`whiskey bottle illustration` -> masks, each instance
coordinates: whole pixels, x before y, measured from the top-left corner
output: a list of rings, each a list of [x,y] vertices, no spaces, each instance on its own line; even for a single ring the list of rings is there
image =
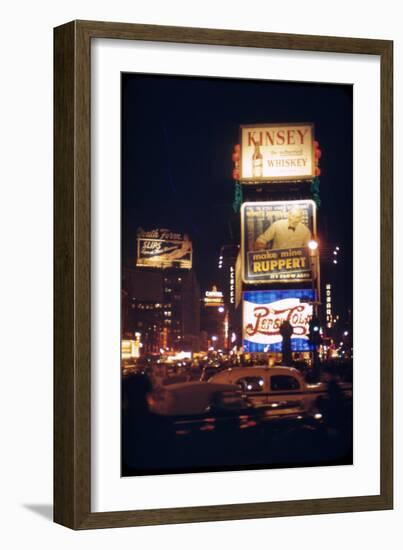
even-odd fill
[[[261,178],[263,175],[263,156],[260,150],[260,144],[256,143],[255,144],[255,149],[252,158],[252,177],[257,178]]]

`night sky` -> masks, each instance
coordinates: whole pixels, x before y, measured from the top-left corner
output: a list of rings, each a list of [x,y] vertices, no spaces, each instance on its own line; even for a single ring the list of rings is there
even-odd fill
[[[323,154],[321,160],[320,195],[322,202],[317,214],[319,240],[323,249],[336,245],[340,246],[342,260],[337,268],[345,290],[344,303],[347,308],[352,300],[352,86],[290,83],[270,81],[129,74],[122,74],[122,245],[123,265],[135,265],[136,229],[142,227],[147,230],[162,227],[189,234],[193,244],[194,267],[203,291],[216,281],[218,256],[222,244],[239,243],[239,215],[233,212],[234,186],[231,155],[235,144],[239,142],[239,125],[256,123],[311,122],[315,124],[315,139],[319,141]]]

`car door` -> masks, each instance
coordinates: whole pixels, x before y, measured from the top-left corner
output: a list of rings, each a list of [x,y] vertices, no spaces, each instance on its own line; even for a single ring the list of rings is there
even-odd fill
[[[292,374],[278,373],[271,373],[269,376],[268,386],[269,392],[268,403],[270,408],[278,414],[289,414],[302,412],[305,408],[303,396],[303,389],[301,381],[297,377]]]

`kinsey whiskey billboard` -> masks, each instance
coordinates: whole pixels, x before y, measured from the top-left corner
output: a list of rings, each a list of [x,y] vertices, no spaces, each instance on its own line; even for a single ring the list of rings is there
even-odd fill
[[[243,293],[243,346],[245,352],[258,352],[281,351],[282,339],[280,328],[284,321],[289,322],[293,330],[291,338],[291,351],[306,351],[310,349],[309,338],[309,323],[313,312],[311,303],[314,298],[314,292],[310,289],[300,290],[247,291]]]
[[[244,125],[240,129],[241,150],[240,169],[240,181],[244,183],[260,183],[284,180],[288,181],[312,179],[315,174],[314,149],[314,131],[313,124],[307,123],[289,123],[283,124]]]
[[[146,231],[140,228],[137,232],[137,257],[136,266],[160,268],[176,267],[184,269],[192,269],[192,243],[186,234],[175,233],[167,229],[157,229]]]
[[[311,200],[294,200],[292,201],[257,202],[247,202],[242,205],[241,212],[241,232],[242,278],[244,283],[249,284],[311,281],[313,264],[308,245],[309,241],[315,238],[316,232],[316,204]]]

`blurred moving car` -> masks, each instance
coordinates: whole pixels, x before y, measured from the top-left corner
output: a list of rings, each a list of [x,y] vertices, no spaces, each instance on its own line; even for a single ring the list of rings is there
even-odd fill
[[[181,382],[157,388],[151,393],[150,400],[150,410],[155,413],[163,415],[192,415],[201,414],[208,411],[214,403],[218,402],[220,394],[224,392],[231,392],[237,394],[241,397],[241,392],[238,386],[226,383],[221,383],[209,384],[206,382],[194,381],[196,382]]]
[[[242,376],[226,382],[222,380],[205,382],[186,382],[157,387],[152,392],[149,399],[150,409],[153,413],[166,416],[191,416],[207,414],[220,414],[230,411],[237,411],[241,414],[246,411],[255,417],[259,416],[259,422],[271,420],[281,417],[303,418],[307,409],[306,404],[301,397],[301,392],[296,392],[286,399],[283,391],[280,395],[274,392],[270,399],[261,390],[264,386],[261,376],[252,375],[250,366],[247,371],[248,376],[241,372]]]
[[[134,450],[140,451],[140,458],[137,462],[129,459],[125,461],[125,475],[131,475],[140,471],[192,471],[228,468],[249,467],[257,464],[269,467],[300,464],[329,463],[351,463],[351,414],[348,408],[341,408],[339,397],[326,392],[327,384],[306,385],[297,370],[287,367],[237,367],[219,373],[214,377],[222,380],[206,382],[196,381],[150,387],[146,394],[147,409],[142,416],[136,416],[136,427],[151,443],[148,447],[138,443],[138,436],[128,422],[125,438],[129,443],[135,441]],[[322,412],[309,410],[305,397],[307,393],[326,396],[321,405]],[[335,422],[345,410],[342,423]],[[135,405],[138,400],[133,398],[130,402]]]
[[[292,422],[294,426],[309,420],[308,415],[304,414],[304,406],[301,402],[284,405],[278,402],[278,406],[256,407],[242,389],[238,386],[233,384],[198,382],[189,382],[160,387],[154,390],[150,395],[149,402],[151,412],[161,415],[171,422],[177,436],[195,436],[195,434],[220,433],[225,434],[225,438],[228,443],[231,432],[237,438],[243,433],[270,426],[270,430],[285,426],[286,422]]]
[[[290,411],[315,412],[318,397],[326,394],[327,385],[321,382],[313,384],[307,383],[300,371],[293,367],[281,366],[270,367],[266,366],[255,366],[253,367],[237,367],[220,372],[212,376],[207,383],[211,384],[224,383],[236,385],[245,393],[253,404],[258,407],[273,408],[284,411],[287,415]],[[344,387],[346,391],[351,388]]]

